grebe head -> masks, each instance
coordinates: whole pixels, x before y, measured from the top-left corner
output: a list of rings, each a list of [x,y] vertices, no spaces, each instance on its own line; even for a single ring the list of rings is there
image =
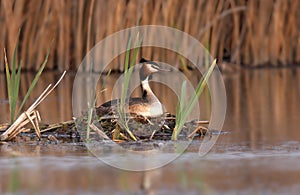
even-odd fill
[[[140,70],[140,77],[141,81],[148,79],[146,78],[151,78],[151,76],[153,73],[160,72],[165,72],[170,71],[165,69],[160,68],[160,66],[156,63],[152,61],[147,60],[143,58],[141,58],[140,61],[140,63],[144,63],[143,64]]]

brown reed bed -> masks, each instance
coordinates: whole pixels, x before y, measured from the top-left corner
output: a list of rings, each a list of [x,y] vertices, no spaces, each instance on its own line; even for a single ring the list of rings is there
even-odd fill
[[[68,69],[76,69],[89,49],[106,36],[128,27],[151,24],[175,27],[188,33],[195,37],[210,50],[213,57],[232,63],[242,64],[256,67],[262,65],[287,65],[300,63],[300,13],[298,9],[300,5],[300,0],[289,1],[261,0],[248,1],[244,0],[184,0],[156,0],[141,1],[135,0],[117,0],[107,1],[103,0],[71,1],[49,0],[12,0],[10,1],[1,1],[0,6],[1,29],[0,34],[0,48],[7,48],[9,59],[11,59],[19,27],[22,27],[20,45],[19,58],[23,59],[24,69],[37,70],[47,52],[47,49],[51,46],[49,61],[46,68],[63,70]],[[174,53],[154,52],[155,48],[149,48],[142,53],[143,57],[158,60],[165,61],[179,65],[179,59]],[[115,63],[112,68],[118,70],[125,60],[122,56]],[[4,62],[4,56],[0,54],[0,60]],[[0,66],[1,71],[5,66]],[[172,59],[172,62],[165,59]],[[182,46],[188,48],[188,45]]]

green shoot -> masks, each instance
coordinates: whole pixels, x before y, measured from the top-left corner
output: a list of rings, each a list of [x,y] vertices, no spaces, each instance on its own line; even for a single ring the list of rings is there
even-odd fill
[[[88,110],[87,127],[87,131],[86,140],[88,143],[90,140],[90,130],[91,130],[90,126],[92,122],[92,120],[93,110],[92,105],[88,105],[89,109]],[[92,96],[91,94],[90,96]]]
[[[92,124],[93,114],[93,110],[95,105],[98,98],[99,93],[103,92],[105,89],[106,84],[109,77],[111,73],[111,69],[110,68],[101,86],[101,91],[96,93],[95,96],[93,96],[93,92],[91,91],[89,96],[90,98],[90,100],[88,104],[88,109],[87,124],[87,128],[86,141],[89,142],[90,140],[90,135],[91,129],[90,125]]]
[[[122,95],[121,97],[119,109],[120,119],[119,117],[120,122],[119,123],[127,132],[134,141],[137,141],[137,139],[129,129],[126,119],[125,112],[125,106],[128,88],[129,88],[129,82],[133,71],[133,67],[135,63],[135,60],[139,51],[142,39],[139,39],[139,34],[138,32],[136,40],[136,44],[133,53],[133,59],[129,65],[129,60],[131,52],[130,51],[132,39],[132,38],[130,35],[129,41],[127,45],[127,48],[125,56],[125,62],[124,81]]]
[[[19,88],[20,78],[21,66],[21,62],[18,66],[18,70],[16,70],[17,68],[17,54],[18,42],[17,40],[13,55],[12,64],[12,68],[11,73],[10,75],[10,70],[7,58],[6,50],[4,48],[5,62],[6,75],[7,87],[8,94],[10,113],[11,123],[13,123],[15,118],[17,102],[18,98]]]
[[[48,51],[44,60],[44,61],[36,74],[34,79],[31,84],[25,96],[24,97],[22,102],[19,108],[18,115],[19,115],[21,110],[23,107],[29,96],[33,90],[39,79],[41,74],[45,67],[45,66],[47,63],[50,51],[48,48]]]
[[[198,84],[195,92],[191,99],[186,107],[184,107],[185,97],[186,86],[186,82],[183,82],[179,102],[177,106],[176,113],[176,123],[172,136],[172,140],[177,140],[178,136],[182,129],[186,121],[188,116],[191,112],[195,105],[197,101],[204,89],[207,83],[207,81],[211,74],[213,70],[216,65],[216,60],[214,60],[212,64],[202,78]]]
[[[180,97],[178,104],[178,106],[176,108],[176,115],[175,124],[177,125],[181,124],[181,121],[183,121],[183,117],[185,117],[183,115],[185,99],[186,85],[186,81],[184,81],[182,85]]]
[[[10,112],[10,119],[12,124],[15,120],[15,119],[20,113],[29,96],[34,88],[46,64],[48,59],[49,54],[49,50],[43,63],[31,84],[29,88],[18,109],[17,110],[17,105],[19,94],[20,84],[21,74],[22,62],[19,63],[17,68],[17,58],[18,40],[17,42],[14,50],[11,69],[11,73],[10,74],[10,70],[5,49],[4,48],[5,62],[5,67],[7,86],[9,104]]]

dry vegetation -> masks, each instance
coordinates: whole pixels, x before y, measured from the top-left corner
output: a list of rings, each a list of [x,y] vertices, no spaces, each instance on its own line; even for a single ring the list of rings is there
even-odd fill
[[[300,0],[287,1],[259,0],[248,1],[244,0],[167,0],[147,0],[143,1],[133,0],[113,0],[109,1],[103,0],[77,1],[45,0],[3,0],[0,4],[1,29],[0,34],[0,48],[7,48],[9,57],[11,59],[18,32],[18,28],[22,26],[20,45],[19,58],[23,60],[24,68],[37,70],[47,52],[47,48],[51,47],[49,62],[46,68],[51,69],[74,69],[78,66],[88,50],[104,37],[127,27],[132,27],[136,25],[154,24],[171,26],[187,32],[202,42],[210,51],[213,56],[234,63],[256,66],[261,65],[287,65],[300,63]],[[160,60],[172,57],[167,55],[175,55],[162,52],[152,52],[152,48],[143,51],[143,56]],[[120,63],[116,63],[115,68],[119,68]],[[0,59],[3,63],[3,54]],[[1,71],[5,66],[0,66]]]

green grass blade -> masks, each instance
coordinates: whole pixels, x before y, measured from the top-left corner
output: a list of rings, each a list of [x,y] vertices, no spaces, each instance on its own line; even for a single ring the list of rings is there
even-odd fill
[[[18,100],[17,93],[18,93],[16,88],[17,86],[18,85],[16,75],[17,77],[16,68],[17,60],[17,56],[18,44],[19,44],[17,40],[14,50],[12,62],[11,82],[11,97],[10,101],[11,113],[11,123],[13,123],[15,117],[15,113],[17,101]],[[20,32],[19,33],[20,35]]]
[[[124,83],[122,95],[121,100],[121,109],[123,109],[124,108],[126,96],[129,83],[129,80],[130,78],[128,74],[129,65],[130,51],[131,44],[132,40],[132,36],[130,36],[127,46],[125,57],[125,61],[124,74]]]
[[[130,67],[133,67],[135,63],[135,61],[134,61],[136,58],[140,48],[142,41],[142,37],[140,40],[139,36],[139,32],[137,35],[136,42],[133,55],[133,59],[130,65]],[[134,69],[131,69],[131,73],[133,70]]]
[[[184,107],[185,98],[186,90],[186,81],[184,81],[181,88],[181,93],[179,99],[178,104],[176,108],[176,120],[175,118],[176,129],[175,127],[172,135],[172,139],[175,140],[177,139],[177,136],[179,131],[182,127],[184,123],[182,124],[183,121],[182,118]]]
[[[132,71],[133,73],[133,68],[131,68],[135,63],[134,59],[135,60],[139,50],[141,43],[142,39],[139,39],[139,34],[137,34],[137,36],[136,40],[137,40],[134,51],[133,55],[133,59],[129,65],[129,63],[131,43],[132,41],[132,36],[130,36],[129,43],[128,41],[127,47],[125,59],[125,67],[124,78],[124,82],[123,93],[121,99],[121,105],[125,105],[126,95],[127,97],[127,91],[129,86],[129,82],[131,77]]]
[[[204,76],[202,82],[199,83],[197,89],[196,88],[196,93],[193,97],[192,100],[187,108],[184,113],[188,114],[186,115],[190,114],[190,113],[194,106],[204,89],[207,83],[207,79],[208,80],[216,65],[216,59],[215,59]]]
[[[214,60],[212,64],[202,78],[198,84],[196,90],[195,94],[192,97],[189,103],[186,108],[184,108],[180,106],[178,113],[176,113],[176,123],[172,136],[172,140],[177,140],[177,138],[188,116],[194,107],[198,99],[203,91],[212,72],[216,65],[216,60]],[[181,92],[185,91],[184,86],[182,86],[182,90]],[[185,102],[180,103],[179,101],[179,105],[181,104],[181,105]],[[182,101],[182,97],[181,96],[180,101]],[[177,120],[177,114],[179,115]]]
[[[48,51],[44,61],[39,69],[39,70],[35,76],[35,77],[30,86],[24,98],[23,99],[18,111],[18,115],[20,114],[21,110],[23,107],[28,98],[35,86],[42,72],[45,67],[46,63],[47,63],[50,51],[49,49]]]
[[[13,88],[16,99],[16,103],[17,102],[19,95],[20,82],[21,74],[22,64],[22,60],[19,65],[16,77],[15,89],[14,90]],[[20,113],[16,114],[19,115],[19,114]]]
[[[130,35],[129,42],[128,40],[125,56],[124,75],[123,91],[122,92],[119,109],[119,113],[120,117],[118,122],[121,126],[121,127],[125,129],[134,140],[136,140],[135,136],[133,136],[131,131],[130,131],[126,121],[125,110],[125,102],[127,94],[128,87],[130,78],[129,71],[129,65],[130,51],[132,39],[132,35]]]
[[[11,77],[8,63],[6,51],[4,48],[5,65],[6,77],[7,85],[7,89],[8,95],[9,105],[11,104],[11,98],[12,100],[11,93]],[[9,106],[10,111],[11,114],[11,106]]]
[[[137,42],[134,49],[133,53],[133,57],[129,67],[128,68],[124,76],[124,104],[126,98],[129,85],[129,83],[133,70],[132,66],[133,67],[135,63],[135,60],[139,51],[140,46],[141,44],[141,40],[139,40],[139,33],[137,36]],[[129,58],[128,59],[129,61]]]
[[[92,123],[93,108],[91,107],[92,105],[87,106],[89,107],[88,110],[87,126],[87,130],[86,141],[89,142],[90,140],[90,126]]]
[[[182,85],[180,98],[179,101],[177,108],[178,108],[176,116],[177,116],[178,113],[178,123],[182,117],[184,106],[185,99],[186,87],[186,81],[184,81]]]
[[[127,132],[134,141],[137,141],[136,137],[134,135],[130,130],[126,121],[125,106],[125,102],[127,95],[127,93],[129,86],[130,79],[133,71],[133,67],[135,63],[135,60],[139,51],[140,46],[142,41],[142,39],[139,39],[139,33],[138,33],[136,38],[136,42],[135,47],[133,53],[133,58],[130,64],[129,63],[130,56],[131,52],[130,51],[132,39],[132,36],[130,36],[129,41],[127,45],[127,48],[125,56],[125,65],[123,89],[121,99],[119,111],[120,117],[120,119],[119,119],[122,126]]]

